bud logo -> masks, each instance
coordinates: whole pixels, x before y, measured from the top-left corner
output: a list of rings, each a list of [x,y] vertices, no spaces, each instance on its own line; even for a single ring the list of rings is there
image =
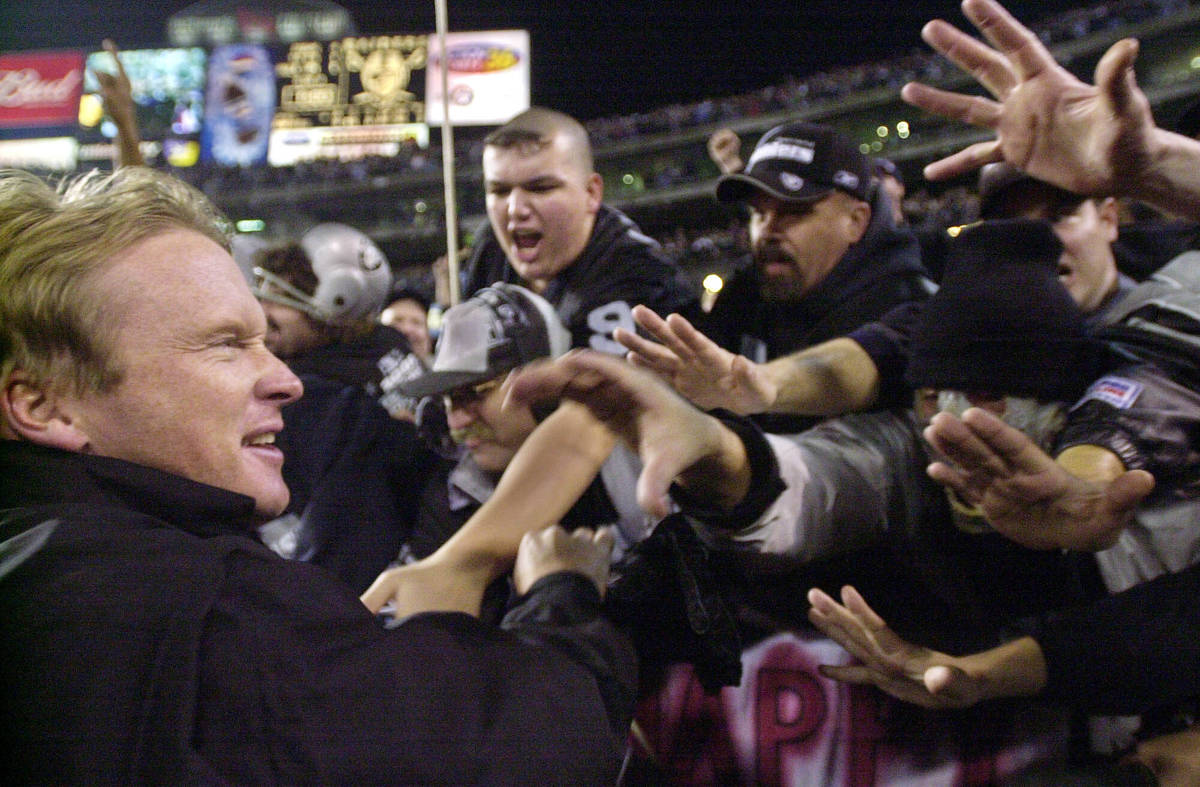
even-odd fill
[[[461,73],[486,73],[500,71],[514,67],[520,62],[520,53],[516,50],[502,45],[478,43],[472,43],[448,48],[448,62],[449,70]]]
[[[0,56],[0,127],[50,125],[72,125],[76,122],[82,86],[83,53],[29,53]]]

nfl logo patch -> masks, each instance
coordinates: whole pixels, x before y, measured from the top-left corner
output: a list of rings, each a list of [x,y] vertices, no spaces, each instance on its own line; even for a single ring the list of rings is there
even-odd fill
[[[1142,391],[1143,387],[1139,382],[1116,376],[1105,376],[1091,385],[1081,400],[1080,404],[1089,400],[1096,400],[1104,402],[1119,409],[1127,409],[1132,406]]]

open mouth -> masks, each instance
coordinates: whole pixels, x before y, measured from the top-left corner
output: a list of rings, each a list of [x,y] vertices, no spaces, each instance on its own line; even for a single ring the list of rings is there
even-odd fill
[[[523,261],[529,262],[535,258],[542,239],[542,233],[532,230],[515,230],[512,234],[513,244],[517,257]]]
[[[761,258],[759,264],[759,268],[762,273],[767,276],[778,276],[790,274],[793,269],[793,260],[782,254],[768,254]]]
[[[276,433],[270,432],[244,438],[242,442],[242,446],[273,446],[275,442]]]

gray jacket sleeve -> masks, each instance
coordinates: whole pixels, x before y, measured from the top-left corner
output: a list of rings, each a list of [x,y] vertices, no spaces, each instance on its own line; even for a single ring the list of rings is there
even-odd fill
[[[792,436],[766,435],[787,487],[772,506],[751,525],[729,533],[706,529],[706,538],[713,546],[743,549],[810,560],[862,547],[880,537],[890,523],[908,522],[918,510],[925,460],[914,418],[910,411],[879,411],[832,418],[809,430]]]

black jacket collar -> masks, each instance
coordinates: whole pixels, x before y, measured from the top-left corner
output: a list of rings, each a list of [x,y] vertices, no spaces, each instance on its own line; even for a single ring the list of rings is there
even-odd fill
[[[235,534],[251,536],[255,533],[254,501],[251,497],[192,481],[176,475],[114,458],[74,453],[18,441],[0,440],[0,510],[49,506],[114,507],[141,513],[201,537]]]

